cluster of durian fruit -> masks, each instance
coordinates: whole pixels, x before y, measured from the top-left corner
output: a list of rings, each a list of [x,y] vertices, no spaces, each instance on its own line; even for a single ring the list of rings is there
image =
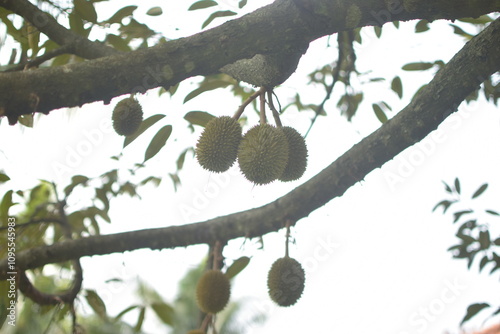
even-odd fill
[[[240,170],[248,180],[258,185],[263,185],[278,180],[286,182],[299,179],[305,171],[307,164],[307,148],[303,137],[293,128],[288,126],[276,127],[266,123],[262,123],[253,127],[242,136],[242,128],[237,119],[229,116],[221,116],[213,119],[207,124],[196,145],[196,154],[198,162],[204,169],[218,173],[226,171],[238,160]]]
[[[296,260],[288,256],[288,251],[285,256],[276,260],[272,265],[269,271],[267,279],[268,292],[271,299],[279,306],[286,307],[294,305],[301,296],[305,285],[305,273],[300,263]],[[227,276],[219,270],[211,269],[204,272],[198,282],[196,289],[196,298],[198,306],[204,313],[215,314],[223,310],[226,306],[229,300],[231,287],[230,282]],[[201,329],[196,329],[188,332],[187,334],[204,334],[205,332]]]

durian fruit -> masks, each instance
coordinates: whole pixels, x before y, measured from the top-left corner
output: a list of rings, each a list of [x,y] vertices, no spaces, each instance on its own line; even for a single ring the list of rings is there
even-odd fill
[[[203,274],[198,282],[196,289],[196,294],[198,306],[203,312],[215,314],[223,310],[229,301],[230,293],[230,282],[226,275],[220,271],[211,269],[213,270],[208,270]]]
[[[238,150],[238,160],[241,171],[247,179],[258,185],[267,184],[277,179],[283,174],[288,160],[289,152],[287,139],[283,131],[268,124],[261,124],[253,127],[244,135]]]
[[[268,283],[269,294],[270,298],[276,303],[281,306],[290,306],[296,303],[301,296],[304,288],[305,278],[305,273],[300,263],[296,260],[287,256],[278,259],[274,262],[268,274],[267,285]]]
[[[279,178],[280,181],[291,181],[298,180],[302,176],[306,169],[307,165],[307,157],[308,153],[304,138],[293,128],[288,126],[286,126],[281,128],[287,138],[289,150],[288,162],[283,173]]]
[[[198,162],[203,168],[213,172],[219,173],[228,170],[233,164],[237,157],[238,147],[242,137],[242,129],[238,121],[228,116],[220,116],[209,121],[200,137],[196,146],[196,154]]]
[[[142,122],[143,114],[142,108],[138,101],[137,101],[132,97],[126,98],[118,102],[115,107],[112,114],[113,127],[117,134],[125,136],[129,136],[136,132]]]

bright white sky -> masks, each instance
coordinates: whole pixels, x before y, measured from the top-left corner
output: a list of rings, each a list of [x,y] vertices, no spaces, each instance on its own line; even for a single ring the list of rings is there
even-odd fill
[[[224,250],[229,261],[243,255],[252,256],[251,263],[234,282],[232,300],[246,300],[247,311],[242,316],[243,323],[257,312],[265,312],[270,318],[263,327],[247,326],[247,333],[258,334],[277,332],[385,333],[404,334],[458,332],[458,324],[469,304],[477,302],[496,302],[499,298],[497,277],[466,270],[466,261],[452,260],[447,248],[455,244],[456,226],[451,225],[451,216],[430,212],[435,204],[446,197],[441,180],[451,183],[456,176],[462,180],[464,196],[470,196],[483,182],[490,182],[490,188],[472,208],[498,209],[500,121],[498,107],[480,102],[464,106],[439,127],[439,137],[431,136],[425,139],[426,146],[411,147],[347,191],[343,197],[335,199],[299,222],[292,232],[296,242],[291,248],[291,255],[301,262],[306,270],[306,287],[302,299],[292,308],[278,308],[269,301],[266,289],[267,272],[273,261],[284,255],[284,232],[273,233],[264,237],[265,249],[260,251],[252,242],[234,241]],[[163,151],[148,163],[148,172],[165,177],[162,186],[142,191],[143,201],[121,198],[113,202],[111,216],[114,223],[102,226],[102,233],[113,233],[130,230],[190,223],[266,204],[309,179],[379,126],[370,105],[385,99],[396,111],[406,105],[416,89],[431,78],[431,74],[400,73],[402,64],[415,61],[448,60],[464,44],[445,23],[436,22],[427,34],[411,35],[415,23],[403,24],[398,31],[391,24],[385,25],[381,41],[371,33],[364,34],[364,43],[357,51],[359,72],[373,71],[373,75],[388,78],[389,82],[363,85],[366,102],[350,124],[335,109],[336,98],[326,105],[329,117],[319,119],[307,139],[310,157],[308,169],[301,181],[255,188],[241,176],[236,167],[226,174],[214,175],[202,170],[192,158],[187,160],[181,176],[183,185],[175,194],[167,173],[175,171],[175,158],[182,149],[195,143],[200,130],[190,135],[181,118],[190,110],[204,110],[218,115],[233,114],[240,102],[222,91],[203,95],[183,105],[181,100],[195,85],[186,84],[171,100],[166,94],[159,98],[155,90],[139,97],[146,115],[166,113],[165,124],[174,124],[174,132]],[[101,132],[102,138],[95,139],[87,156],[72,166],[72,173],[93,176],[118,166],[126,168],[141,160],[146,146],[155,131],[150,129],[142,138],[125,150],[123,162],[117,163],[107,159],[121,151],[122,139],[102,124],[110,119],[112,108],[118,99],[108,106],[96,103],[71,112],[54,111],[51,115],[37,119],[34,129],[11,127],[2,120],[0,135],[2,164],[19,189],[31,187],[38,178],[65,182],[70,174],[60,175],[54,171],[54,163],[68,163],[72,151],[87,141],[89,133]],[[155,287],[169,302],[175,298],[177,283],[187,270],[197,265],[206,252],[206,246],[195,246],[185,249],[157,251],[146,250],[82,259],[85,275],[84,288],[95,289],[104,297],[110,314],[115,315],[128,306],[138,301],[132,292],[137,275]],[[283,103],[297,92],[302,93],[304,102],[318,103],[324,97],[321,88],[303,86],[304,77],[318,65],[336,59],[336,49],[325,49],[326,39],[315,41],[302,60],[296,73],[276,92]],[[155,18],[138,15],[139,21],[146,21],[173,38],[195,32],[208,14],[202,11],[181,15],[165,6],[165,15]],[[304,135],[312,113],[298,113],[289,109],[283,119],[284,124],[293,126]],[[403,77],[404,101],[400,102],[389,89],[390,81],[397,74]],[[149,333],[161,333],[156,328],[158,320],[150,314],[144,329]],[[136,14],[144,14],[156,2],[144,0]],[[103,282],[114,277],[121,277],[127,283],[115,286]],[[138,314],[131,312],[126,319],[133,324]],[[248,111],[251,123],[258,121],[253,112]],[[232,0],[225,0],[225,10],[232,6]],[[249,1],[252,9],[263,3]],[[138,1],[122,1],[122,7]],[[480,327],[480,320],[472,325]],[[176,26],[180,31],[173,36]]]

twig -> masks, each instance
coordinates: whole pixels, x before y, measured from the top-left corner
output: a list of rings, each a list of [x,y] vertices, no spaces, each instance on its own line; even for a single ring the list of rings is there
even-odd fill
[[[259,96],[261,95],[264,89],[263,87],[253,94],[243,102],[243,104],[238,108],[236,112],[233,116],[234,119],[237,120],[239,119],[247,106]]]
[[[280,116],[278,111],[275,107],[272,100],[273,95],[273,91],[274,90],[271,89],[267,90],[268,102],[268,104],[271,110],[277,127],[282,127],[282,122],[281,124]]]
[[[26,61],[27,62],[20,63],[8,69],[3,72],[11,72],[23,70],[31,68],[39,65],[51,59],[63,54],[68,53],[72,53],[75,46],[71,44],[67,44],[59,48],[45,52],[44,54],[34,59]]]

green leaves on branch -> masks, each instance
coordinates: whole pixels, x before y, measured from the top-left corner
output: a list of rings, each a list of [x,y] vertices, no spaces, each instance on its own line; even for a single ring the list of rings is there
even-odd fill
[[[470,207],[470,204],[465,204],[467,207],[457,210],[453,214],[453,223],[459,223],[458,229],[456,233],[458,240],[458,244],[449,247],[448,251],[452,252],[454,258],[467,260],[467,266],[470,270],[475,259],[479,259],[478,266],[479,273],[488,267],[490,275],[496,272],[500,269],[500,257],[497,253],[497,247],[500,246],[500,237],[492,238],[490,228],[490,217],[485,216],[482,212],[485,212],[496,218],[499,216],[497,212],[492,210],[486,210],[479,212]],[[453,198],[448,198],[441,201],[433,208],[433,212],[439,207],[443,206],[443,214],[445,214],[450,207],[459,203],[464,199],[465,192],[459,179],[455,178],[452,186],[444,182],[445,190]],[[490,305],[483,303],[470,305],[464,318],[461,323],[468,321],[485,308],[490,307]],[[473,200],[484,194],[488,187],[488,183],[484,183],[475,190],[469,198]],[[493,315],[500,312],[500,308]]]

